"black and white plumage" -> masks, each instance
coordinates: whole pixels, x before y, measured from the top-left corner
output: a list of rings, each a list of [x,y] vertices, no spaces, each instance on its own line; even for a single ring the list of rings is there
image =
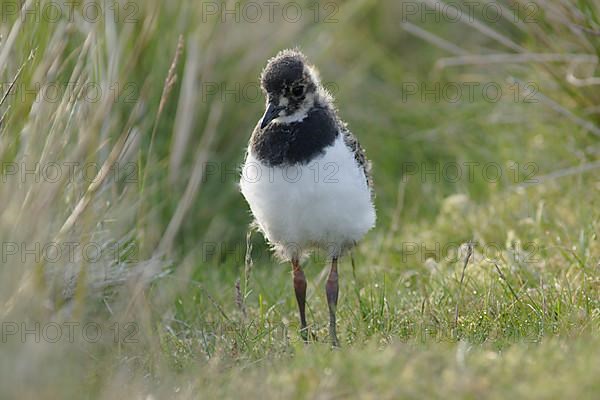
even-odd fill
[[[296,50],[284,50],[269,60],[261,76],[261,85],[267,97],[266,112],[253,131],[248,148],[240,183],[241,190],[250,207],[258,227],[281,258],[292,261],[294,268],[294,282],[302,320],[303,336],[306,340],[306,324],[304,318],[304,296],[306,282],[298,261],[312,249],[324,249],[333,260],[327,295],[333,320],[332,341],[337,345],[335,330],[335,305],[337,301],[337,257],[354,245],[374,226],[376,217],[373,201],[370,165],[359,142],[337,115],[331,96],[321,85],[315,68],[308,63],[304,55]],[[331,282],[335,277],[335,285]]]

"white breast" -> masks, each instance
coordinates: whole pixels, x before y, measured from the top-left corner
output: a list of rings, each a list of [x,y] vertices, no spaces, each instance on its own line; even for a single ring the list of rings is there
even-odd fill
[[[241,190],[248,203],[260,229],[282,258],[288,259],[301,256],[315,247],[326,249],[330,256],[337,256],[345,249],[350,247],[375,225],[376,216],[369,189],[363,172],[357,163],[352,153],[344,143],[342,135],[339,135],[334,144],[326,149],[323,155],[306,164],[286,167],[269,167],[264,165],[249,151],[243,168],[240,183]]]

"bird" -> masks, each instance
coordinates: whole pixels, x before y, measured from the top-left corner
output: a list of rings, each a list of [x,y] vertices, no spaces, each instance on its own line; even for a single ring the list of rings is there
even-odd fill
[[[308,342],[308,331],[305,313],[307,281],[300,263],[312,252],[322,250],[331,264],[325,288],[329,312],[329,334],[332,346],[339,347],[336,326],[336,312],[339,292],[338,277],[338,259],[355,245],[376,223],[371,164],[359,142],[339,116],[332,97],[321,82],[317,68],[309,63],[306,56],[298,48],[282,50],[269,60],[260,76],[260,85],[266,99],[266,110],[254,128],[247,147],[245,159],[241,169],[240,188],[254,218],[254,224],[263,235],[281,261],[291,262],[294,288],[300,319],[300,334],[304,342]]]

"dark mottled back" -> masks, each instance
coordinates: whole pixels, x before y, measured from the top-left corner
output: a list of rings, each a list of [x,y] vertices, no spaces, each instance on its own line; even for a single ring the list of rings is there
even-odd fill
[[[289,87],[293,83],[303,79],[305,58],[301,53],[291,50],[284,50],[274,57],[270,59],[262,74],[261,79],[262,87],[269,93],[281,93],[285,87]]]

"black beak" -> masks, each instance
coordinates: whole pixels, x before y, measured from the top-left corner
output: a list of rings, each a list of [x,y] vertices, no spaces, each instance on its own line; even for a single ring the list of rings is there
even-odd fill
[[[262,129],[264,129],[271,121],[279,116],[279,112],[285,108],[286,107],[276,106],[273,103],[269,103],[268,107],[263,116],[260,127]]]

